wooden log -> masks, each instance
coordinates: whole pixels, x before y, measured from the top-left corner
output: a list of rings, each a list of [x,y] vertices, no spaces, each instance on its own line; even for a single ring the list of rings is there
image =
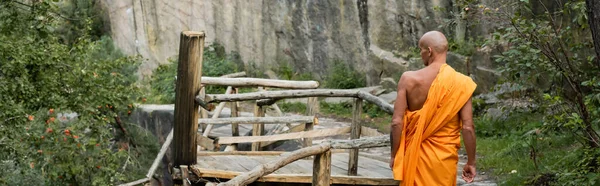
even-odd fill
[[[358,98],[362,99],[372,104],[374,104],[376,105],[384,111],[389,114],[393,114],[394,109],[393,105],[388,103],[384,100],[380,98],[369,93],[363,91],[359,91],[358,94]]]
[[[306,115],[311,116],[317,115],[319,106],[318,97],[309,97],[307,102],[307,106]],[[303,147],[313,146],[312,145],[312,138],[304,138],[303,141]],[[308,131],[313,130],[314,127],[312,122],[308,122],[306,123],[305,124],[305,131]]]
[[[206,118],[204,119],[208,118],[208,111],[211,111],[203,107],[205,109],[199,109],[200,111],[200,118]],[[206,88],[204,87],[202,87],[200,92],[198,96],[205,97],[206,93],[205,95]],[[206,126],[206,124],[202,124],[201,127],[202,131],[206,131],[207,124]],[[198,103],[202,106],[203,103]]]
[[[375,129],[369,128],[370,127],[361,126],[361,133],[360,135],[361,137],[366,136],[364,137],[378,136],[385,135],[379,132]]]
[[[358,98],[356,98],[353,105],[353,115],[352,120],[351,133],[350,138],[352,139],[356,139],[360,138],[361,130],[361,126],[362,104],[362,99]],[[357,174],[358,162],[358,149],[354,148],[356,149],[350,149],[349,154],[348,171],[348,175],[351,176],[356,176]]]
[[[256,123],[252,125],[254,126],[253,127],[252,134],[254,137],[261,136],[264,132],[264,124]],[[254,113],[255,117],[264,117],[265,114],[262,106],[255,105]],[[261,146],[260,143],[261,142],[253,142],[252,145],[251,150],[254,151],[259,151]],[[262,87],[259,87],[259,91],[261,88]],[[239,141],[242,142],[244,141]]]
[[[189,170],[187,165],[181,165],[180,167],[182,175],[182,178],[183,186],[191,186],[191,182],[189,180]]]
[[[214,140],[210,139],[210,138],[203,136],[199,134],[197,134],[197,144],[206,149],[206,150],[213,151],[215,148]]]
[[[245,71],[241,71],[243,72],[240,72],[228,74],[221,76],[219,77],[222,78],[234,78],[243,77],[247,75]],[[204,77],[203,78],[204,80]]]
[[[198,111],[199,105],[194,99],[200,90],[200,86],[202,71],[202,63],[204,43],[205,34],[203,32],[183,31],[180,36],[179,60],[176,84],[176,95],[174,117],[175,117],[174,126],[174,165],[189,165],[196,164],[196,155],[197,151],[196,138],[196,133],[198,129],[197,121],[199,117]]]
[[[339,149],[368,148],[381,147],[390,146],[390,140],[389,136],[385,135],[383,136],[371,137],[358,139],[350,140],[333,140],[327,142],[333,146],[331,147],[335,149]]]
[[[151,178],[158,167],[159,164],[166,153],[166,152],[170,145],[173,139],[173,132],[174,134],[173,128],[168,135],[166,139],[161,148],[161,149],[157,155],[146,176],[147,178]]]
[[[239,114],[238,107],[239,109],[238,102],[231,102],[230,105],[231,114],[231,118],[235,118],[239,117]],[[232,136],[239,136],[239,126],[237,123],[233,123],[231,124],[232,128]],[[232,91],[232,94],[237,94],[238,92],[238,88],[234,88]]]
[[[318,130],[306,131],[291,133],[281,134],[266,136],[251,136],[229,137],[223,137],[219,138],[218,143],[221,144],[227,144],[247,142],[257,142],[274,141],[294,139],[305,138],[309,138],[320,137],[340,135],[346,134],[350,132],[351,128],[349,127],[343,127],[339,128],[325,129]]]
[[[214,119],[218,118],[220,114],[225,106],[225,104],[227,103],[223,102],[219,104],[215,110],[211,118]],[[208,136],[213,127],[213,125],[209,124],[206,129],[207,130],[203,131],[203,136]],[[227,95],[231,94],[232,88],[230,85],[226,90],[225,95]]]
[[[224,152],[226,151],[210,152],[204,151],[198,153],[198,156],[229,156],[233,155],[246,156],[278,156],[286,152],[284,151],[232,151]]]
[[[278,80],[269,79],[253,78],[233,78],[211,77],[202,77],[202,84],[213,85],[217,85],[239,87],[273,87],[277,88],[300,89],[313,89],[318,88],[319,84],[317,81],[300,81]]]
[[[323,153],[315,155],[315,157],[313,163],[313,176],[312,185],[315,186],[329,186],[331,181],[331,150],[328,150]]]
[[[250,171],[237,176],[227,182],[221,183],[220,182],[219,186],[227,186],[231,185],[234,186],[247,185],[257,180],[258,178],[271,173],[282,167],[299,159],[314,155],[323,153],[329,150],[331,146],[327,143],[323,144],[317,145],[297,150],[285,155],[276,160],[271,161],[265,164],[259,166]]]
[[[281,133],[279,134],[282,134],[298,132],[304,131],[305,125],[304,123],[300,124],[299,124],[290,128],[289,129],[289,130],[284,131]],[[263,147],[267,146],[276,142],[277,141],[267,141],[265,142],[261,142],[261,147]]]
[[[316,117],[312,116],[297,116],[291,117],[244,117],[226,118],[204,119],[199,119],[198,122],[200,124],[211,124],[215,125],[232,124],[252,124],[256,123],[263,124],[268,124],[291,123],[312,123]]]
[[[257,100],[256,103],[259,106],[266,106],[275,104],[279,99],[259,99],[261,100]]]
[[[208,101],[210,103],[220,102],[243,101],[265,99],[274,99],[293,98],[316,97],[358,97],[357,90],[328,89],[316,89],[314,90],[285,90],[275,91],[261,92],[245,93],[233,95],[211,94],[207,95]]]

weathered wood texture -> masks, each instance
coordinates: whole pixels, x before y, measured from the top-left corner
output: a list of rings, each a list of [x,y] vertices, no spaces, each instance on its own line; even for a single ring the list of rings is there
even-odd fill
[[[180,168],[182,174],[182,178],[183,186],[191,186],[191,184],[188,178],[189,178],[189,169],[187,165],[181,165]]]
[[[253,169],[252,171],[239,175],[227,182],[218,184],[221,186],[225,186],[232,185],[232,186],[247,185],[255,181],[260,177],[264,175],[269,174],[282,167],[290,163],[302,158],[313,155],[320,154],[330,149],[330,145],[326,143],[327,144],[323,144],[300,149],[286,155],[284,155],[275,161],[272,161],[261,165]]]
[[[231,114],[231,118],[235,118],[239,117],[239,109],[238,102],[231,102],[230,105]],[[239,136],[239,128],[238,124],[234,123],[233,122],[231,126],[232,128],[232,136]],[[232,94],[236,94],[238,93],[238,89],[236,88],[235,87],[232,91]]]
[[[364,148],[368,148],[381,147],[390,146],[390,140],[389,136],[384,135],[384,136],[371,137],[358,139],[350,140],[335,140],[329,141],[334,149],[343,149]]]
[[[180,37],[179,60],[176,85],[176,95],[174,115],[175,116],[174,127],[174,165],[191,165],[196,163],[196,155],[197,151],[196,138],[196,133],[198,129],[197,121],[199,117],[198,111],[199,105],[194,99],[200,91],[200,86],[202,70],[202,63],[204,43],[204,32],[183,31]]]
[[[253,137],[257,137],[262,136],[262,135],[264,132],[264,124],[258,123],[254,123],[253,126],[252,133]],[[254,113],[255,117],[264,117],[265,113],[264,112],[264,108],[261,106],[259,106],[255,105]],[[261,146],[260,143],[261,142],[253,142],[252,145],[251,150],[254,151],[259,151]],[[237,143],[243,142],[245,141],[237,141],[239,142],[234,142]],[[247,141],[245,142],[250,142],[251,141]]]
[[[358,98],[356,98],[353,104],[353,115],[352,120],[351,133],[350,138],[352,139],[356,139],[360,138],[361,130],[361,125],[362,105],[362,99]],[[358,149],[350,149],[349,154],[348,175],[353,176],[357,175],[358,161]]]
[[[287,90],[277,91],[259,92],[238,94],[234,95],[212,94],[207,95],[208,101],[209,103],[253,100],[270,99],[298,98],[309,97],[351,97],[360,98],[378,106],[387,113],[393,114],[393,105],[386,102],[382,99],[378,97],[372,95],[366,92],[355,90],[331,89],[316,89],[314,90]],[[200,97],[197,99],[205,99]]]
[[[312,123],[316,117],[313,116],[297,116],[293,117],[244,117],[226,118],[204,119],[199,119],[198,122],[200,124],[212,124],[216,125],[229,124],[252,124],[257,123],[264,124],[268,124],[291,123]]]
[[[350,127],[342,127],[340,128],[326,129],[307,131],[298,132],[282,134],[273,135],[265,136],[250,136],[228,137],[220,137],[218,143],[221,144],[227,144],[247,142],[254,142],[252,143],[258,142],[275,141],[284,140],[304,138],[310,138],[330,136],[340,135],[347,134],[351,131]]]
[[[293,126],[287,130],[280,133],[281,134],[291,133],[304,131],[305,128],[305,124],[299,124],[295,126]],[[261,147],[263,147],[267,146],[276,142],[277,141],[268,141],[266,142],[261,142]]]
[[[295,89],[313,89],[318,88],[319,84],[317,81],[299,81],[277,80],[270,79],[252,78],[233,78],[211,77],[202,77],[202,84],[213,85],[217,85],[239,87],[257,86],[266,87],[284,88]]]
[[[222,78],[234,78],[243,77],[247,75],[245,71],[241,71],[243,72],[240,72],[228,74],[227,74],[219,77]],[[204,83],[203,81],[202,83]],[[204,80],[204,77],[203,78]]]
[[[309,97],[307,102],[307,106],[306,115],[308,116],[312,116],[316,115],[319,111],[319,106],[318,97]],[[312,138],[304,138],[303,141],[303,147],[313,146],[312,145]],[[313,127],[314,123],[310,122],[306,122],[305,131],[308,131],[313,130],[314,126]]]
[[[312,185],[315,186],[329,186],[331,181],[331,150],[328,150],[323,153],[315,155],[313,166],[313,178]]]
[[[205,149],[210,151],[215,150],[215,147],[214,140],[213,140],[210,138],[203,136],[199,134],[197,134],[197,144]]]
[[[226,104],[226,102],[223,102],[219,104],[215,110],[212,117],[210,118],[215,119],[219,117],[219,116]],[[212,124],[208,124],[206,128],[207,129],[203,131],[203,136],[207,137],[213,127],[213,125]],[[230,95],[232,90],[232,87],[230,86],[226,88],[225,95]]]

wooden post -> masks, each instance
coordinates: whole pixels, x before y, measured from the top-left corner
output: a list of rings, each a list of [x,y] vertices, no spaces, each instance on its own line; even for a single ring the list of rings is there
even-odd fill
[[[239,117],[238,108],[238,102],[232,102],[230,103],[231,113],[231,117]],[[232,124],[232,136],[239,136],[239,125],[237,124]],[[234,88],[232,91],[232,94],[237,94],[238,90],[238,88]]]
[[[307,108],[306,115],[309,116],[315,116],[318,112],[319,106],[318,97],[309,97],[308,100],[307,104]],[[303,147],[307,147],[312,146],[312,138],[305,138]],[[314,126],[314,123],[305,123],[305,131],[308,131],[313,130]]]
[[[264,130],[264,124],[260,124],[256,123],[258,124],[253,124],[253,136],[260,136],[263,134]],[[265,115],[263,107],[256,104],[255,105],[254,112],[254,116],[257,117],[264,117]],[[251,150],[254,151],[259,151],[261,146],[260,143],[261,142],[254,142],[253,144],[252,142],[252,146]],[[258,87],[259,91],[264,89],[263,88],[263,87]]]
[[[198,128],[197,121],[199,117],[198,111],[199,105],[195,100],[195,98],[199,92],[202,72],[202,63],[205,34],[203,32],[183,31],[180,37],[179,60],[177,73],[175,106],[174,115],[174,138],[173,142],[174,146],[174,160],[173,165],[191,165],[196,164],[197,160],[196,154],[197,152],[196,135]]]
[[[313,177],[312,184],[314,186],[328,186],[332,183],[330,183],[331,177],[331,150],[328,150],[324,152],[325,153],[315,155],[315,157],[313,163],[313,174],[312,179]]]
[[[201,117],[202,118],[208,118],[208,111],[205,109],[200,109]],[[201,87],[201,90],[199,94],[201,97],[205,97],[206,93],[205,92],[206,88],[205,87]],[[201,125],[202,131],[203,133],[206,130],[207,124],[203,124]]]
[[[358,98],[356,98],[353,105],[353,113],[351,129],[351,139],[356,139],[360,138],[361,129],[361,125],[360,121],[362,113],[362,99]],[[359,149],[355,148],[351,149],[350,148],[349,154],[348,175],[352,176],[356,176],[357,174],[358,162],[358,153]]]

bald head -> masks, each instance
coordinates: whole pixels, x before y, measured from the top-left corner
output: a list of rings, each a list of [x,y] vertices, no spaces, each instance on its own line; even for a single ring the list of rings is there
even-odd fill
[[[448,42],[444,34],[438,31],[431,31],[424,34],[419,41],[419,47],[423,49],[427,48],[431,48],[435,53],[442,53],[447,52],[448,48]]]

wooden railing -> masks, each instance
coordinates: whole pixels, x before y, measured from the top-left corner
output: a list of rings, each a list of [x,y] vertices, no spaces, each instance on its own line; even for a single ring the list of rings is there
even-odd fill
[[[226,182],[217,184],[208,182],[206,185],[231,186],[247,185],[255,181],[262,176],[267,175],[286,165],[303,158],[314,156],[313,164],[312,185],[330,185],[331,177],[331,149],[350,149],[369,148],[390,146],[390,139],[386,136],[381,136],[377,137],[349,140],[340,140],[324,142],[318,145],[307,147],[288,153],[283,154],[277,159],[261,165],[248,172],[241,174]]]

